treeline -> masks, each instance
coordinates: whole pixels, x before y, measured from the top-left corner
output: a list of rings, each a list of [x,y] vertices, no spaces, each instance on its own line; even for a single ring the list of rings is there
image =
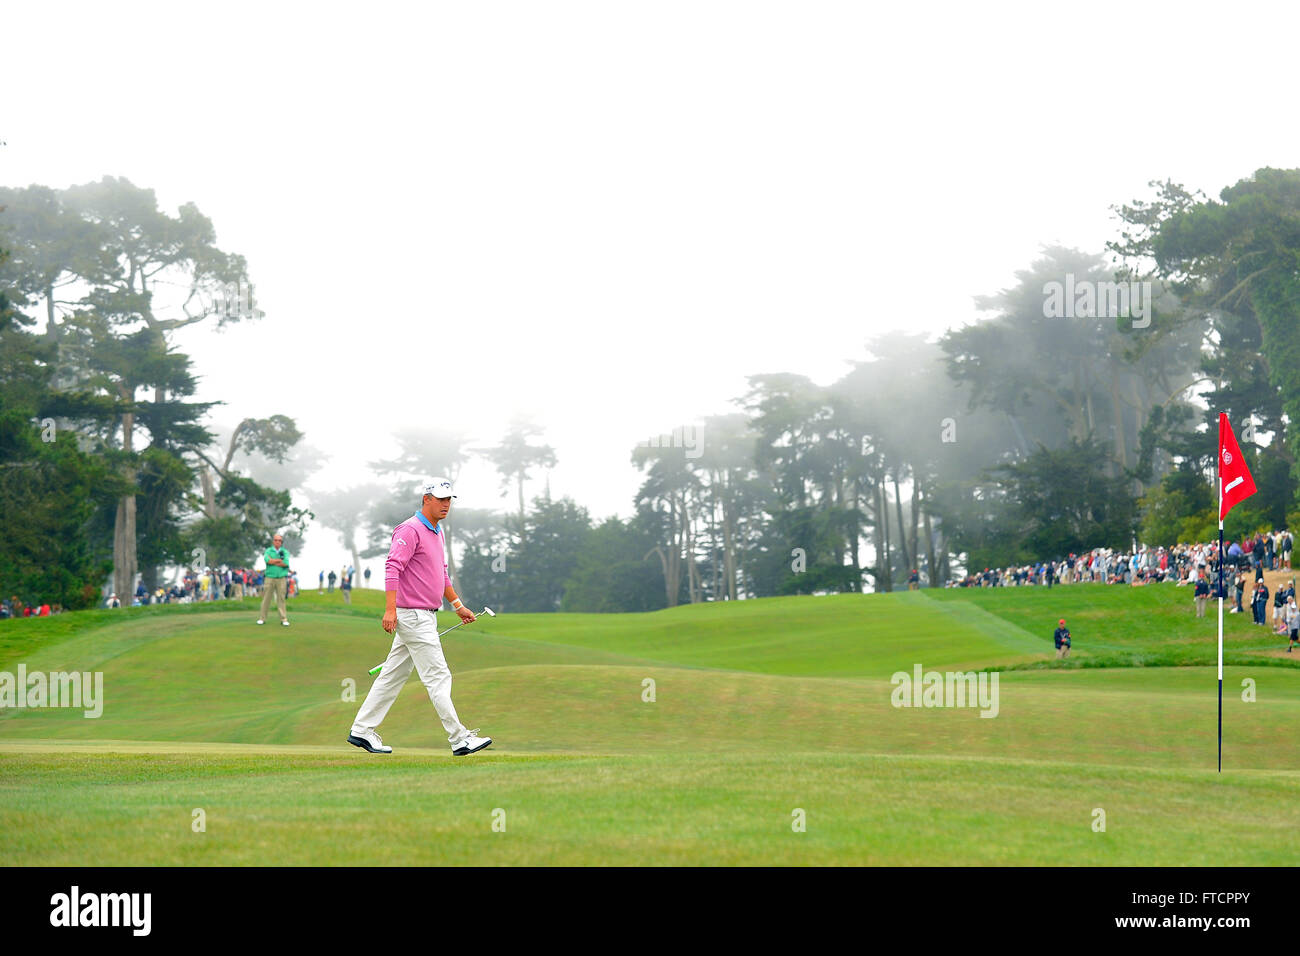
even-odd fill
[[[790,374],[755,375],[735,414],[712,417],[635,448],[631,457],[645,475],[631,520],[595,524],[575,503],[539,498],[532,510],[495,523],[478,514],[464,538],[463,579],[468,592],[517,610],[641,610],[683,603],[781,594],[894,589],[916,568],[927,585],[939,586],[967,571],[1060,557],[1100,546],[1127,549],[1136,539],[1153,545],[1212,539],[1217,527],[1214,491],[1217,413],[1226,411],[1237,428],[1260,490],[1229,517],[1228,536],[1295,525],[1300,436],[1300,170],[1261,170],[1210,200],[1171,183],[1153,183],[1153,197],[1116,208],[1119,232],[1104,256],[1051,247],[1008,288],[979,302],[988,317],[931,341],[897,332],[875,339],[841,379],[825,387]]]
[[[1261,490],[1229,516],[1228,535],[1295,524],[1300,469],[1300,170],[1262,169],[1210,199],[1172,183],[1153,183],[1150,197],[1116,207],[1117,233],[1103,255],[1050,247],[1006,289],[978,301],[986,316],[937,339],[895,332],[872,339],[839,380],[824,386],[793,374],[755,374],[729,414],[665,425],[666,433],[610,454],[628,454],[644,476],[629,519],[597,520],[574,501],[525,496],[525,483],[557,461],[537,426],[517,420],[497,445],[476,447],[462,434],[399,433],[394,458],[370,464],[380,480],[354,488],[307,493],[317,520],[340,533],[355,563],[387,553],[389,531],[416,506],[420,479],[458,474],[474,455],[492,462],[518,506],[505,513],[458,506],[447,525],[456,582],[474,602],[510,610],[643,611],[683,603],[783,594],[894,589],[915,569],[934,587],[968,571],[1059,557],[1086,549],[1209,539],[1215,535],[1215,418],[1229,413]],[[0,191],[0,307],[0,535],[0,590],[16,580],[70,606],[93,599],[94,583],[111,566],[118,591],[139,566],[147,576],[168,563],[249,563],[273,527],[301,530],[309,515],[231,466],[237,451],[281,460],[301,438],[290,417],[243,421],[220,449],[204,423],[211,404],[195,402],[188,361],[170,339],[177,328],[205,322],[215,327],[256,316],[243,259],[216,248],[210,222],[189,205],[173,218],[158,211],[152,193],[117,179],[81,187]],[[163,274],[179,294],[164,317],[156,298]],[[840,349],[840,343],[797,339],[798,348]]]
[[[289,491],[267,488],[232,469],[232,457],[241,451],[280,460],[301,437],[292,419],[284,415],[243,421],[223,448],[205,423],[215,403],[194,401],[196,385],[188,357],[174,344],[177,331],[194,325],[215,329],[257,316],[244,259],[217,247],[212,222],[189,203],[172,216],[160,210],[153,192],[119,178],[58,190],[40,186],[0,189],[0,530],[0,591],[76,610],[96,602],[107,574],[119,596],[130,595],[138,573],[152,591],[167,565],[249,564],[274,528],[301,535],[308,514],[292,506]]]

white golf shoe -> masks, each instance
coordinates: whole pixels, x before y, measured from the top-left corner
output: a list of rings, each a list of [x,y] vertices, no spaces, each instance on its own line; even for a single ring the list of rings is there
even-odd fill
[[[492,744],[492,738],[478,736],[478,728],[469,730],[460,743],[452,748],[453,755],[460,756],[472,754],[484,749]]]
[[[383,744],[382,739],[375,731],[367,731],[362,733],[352,733],[347,737],[347,742],[370,752],[383,754],[392,753],[392,748]]]

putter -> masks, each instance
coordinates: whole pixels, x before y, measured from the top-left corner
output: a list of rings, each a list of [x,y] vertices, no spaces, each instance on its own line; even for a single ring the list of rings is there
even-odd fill
[[[438,633],[439,638],[461,626],[469,622],[462,621],[457,624]],[[489,607],[485,606],[480,615],[486,615],[490,617],[495,617],[495,612]],[[369,674],[373,676],[378,674],[382,669],[383,665],[382,663],[369,670]]]

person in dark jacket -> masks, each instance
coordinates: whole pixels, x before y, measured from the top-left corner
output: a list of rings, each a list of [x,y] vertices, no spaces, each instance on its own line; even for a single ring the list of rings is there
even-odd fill
[[[1254,623],[1258,625],[1267,625],[1267,607],[1269,600],[1269,592],[1267,587],[1262,580],[1256,582],[1252,604]]]
[[[1065,619],[1060,619],[1058,626],[1054,633],[1054,643],[1057,651],[1056,656],[1058,660],[1068,658],[1071,645],[1071,637],[1070,632],[1066,626]]]
[[[1205,609],[1210,593],[1209,583],[1204,572],[1200,572],[1196,581],[1194,591],[1194,597],[1196,613],[1196,617],[1200,618],[1205,616]]]

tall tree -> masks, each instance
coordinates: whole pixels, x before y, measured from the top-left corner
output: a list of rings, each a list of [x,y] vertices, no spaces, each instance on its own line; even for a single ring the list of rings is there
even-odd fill
[[[1124,287],[1135,291],[1126,304],[1117,293],[1132,279],[1131,273],[1110,270],[1102,257],[1053,246],[1028,269],[1018,273],[1016,286],[977,300],[993,317],[947,333],[942,340],[953,379],[970,387],[973,403],[1006,415],[1020,437],[1022,455],[1039,443],[1054,448],[1069,439],[1082,441],[1094,436],[1103,442],[1113,476],[1127,474],[1132,481],[1143,428],[1154,410],[1180,400],[1197,378],[1201,337],[1193,325],[1163,315],[1171,300],[1153,285],[1149,299],[1142,285]],[[1137,316],[1137,299],[1142,298],[1147,316]],[[1128,314],[1110,314],[1117,306]]]
[[[861,574],[853,542],[860,533],[861,517],[854,500],[856,481],[861,475],[861,440],[835,400],[835,393],[800,375],[778,374],[749,377],[750,390],[741,401],[752,416],[752,428],[759,437],[756,454],[757,480],[767,489],[763,509],[767,516],[760,543],[754,550],[756,593],[795,593],[813,590],[861,590]]]
[[[154,475],[165,457],[176,457],[179,451],[206,442],[210,435],[199,422],[211,404],[185,401],[197,387],[186,356],[169,350],[160,333],[146,327],[120,335],[99,313],[85,312],[71,318],[65,327],[59,353],[73,359],[82,371],[80,387],[106,396],[117,412],[116,419],[97,435],[108,461],[115,467],[127,491],[118,500],[114,518],[113,543],[113,588],[120,596],[132,593],[138,566],[137,509],[141,460],[146,449],[154,449]],[[171,487],[171,499],[162,505],[164,511],[177,502],[179,489]],[[144,396],[151,390],[171,396],[161,401],[153,401]]]
[[[20,189],[0,187],[0,206],[6,211],[0,222],[0,235],[8,253],[5,269],[9,276],[9,295],[14,306],[29,311],[33,320],[39,314],[45,323],[42,338],[53,347],[60,341],[64,321],[85,308],[85,297],[89,287],[113,271],[114,263],[106,236],[96,224],[84,220],[65,203],[62,193],[46,186],[33,185]],[[57,350],[51,363],[58,364]],[[60,384],[57,371],[54,384]]]
[[[550,445],[532,443],[532,439],[539,437],[544,433],[542,428],[522,417],[516,417],[512,421],[506,434],[499,444],[481,452],[496,468],[501,477],[504,489],[514,482],[518,495],[520,529],[525,527],[525,511],[524,484],[534,468],[553,468],[557,462],[554,450]]]
[[[1065,556],[1099,546],[1121,548],[1129,546],[1136,524],[1135,501],[1127,489],[1125,478],[1107,475],[1100,445],[1093,440],[1073,441],[1052,450],[1042,445],[1023,461],[1002,465],[992,470],[1009,507],[995,524],[997,548],[989,557],[991,563],[1002,564]]]
[[[125,353],[113,341],[132,347],[147,342],[148,356],[172,355],[169,336],[179,329],[214,319],[218,326],[257,316],[243,258],[218,249],[212,224],[192,203],[181,206],[175,217],[159,209],[154,191],[137,187],[125,179],[106,177],[100,181],[53,192],[35,187],[10,195],[20,215],[14,220],[22,229],[23,273],[31,283],[28,299],[44,299],[46,318],[45,336],[60,348],[59,365],[66,371],[65,386],[74,387],[91,377],[114,374],[120,415],[117,432],[121,477],[132,492],[121,495],[114,519],[114,581],[128,591],[138,563],[138,535],[136,525],[137,416],[141,410],[134,389],[152,388],[154,409],[166,407],[169,382],[138,368],[128,372]],[[110,356],[96,370],[74,363],[62,347],[69,333],[84,346],[87,332]],[[170,419],[161,413],[154,417],[154,426],[163,427]],[[155,445],[166,436],[152,435]]]
[[[588,512],[567,498],[555,500],[537,497],[527,515],[527,523],[513,552],[506,557],[504,567],[492,567],[501,555],[492,553],[493,542],[480,540],[467,549],[464,564],[467,594],[472,594],[475,603],[487,603],[497,611],[546,612],[559,610],[564,600],[566,585],[589,549],[592,531]]]
[[[759,513],[760,489],[757,484],[754,462],[757,438],[743,412],[707,417],[703,424],[701,453],[695,470],[703,476],[702,503],[709,514],[711,564],[715,571],[715,582],[711,590],[715,599],[738,600],[741,593],[741,555],[749,528]]]
[[[1268,455],[1286,460],[1294,478],[1300,478],[1300,283],[1296,263],[1300,253],[1300,170],[1263,168],[1221,192],[1218,201],[1201,199],[1162,209],[1148,244],[1162,276],[1171,280],[1190,305],[1212,316],[1216,340],[1223,349],[1225,361],[1208,363],[1216,381],[1215,410],[1227,410],[1238,424],[1248,415],[1258,415],[1264,428],[1282,440],[1270,443]]]
[[[222,484],[235,474],[232,464],[237,454],[261,456],[272,462],[283,464],[303,436],[293,419],[283,414],[276,414],[265,418],[246,418],[240,421],[227,440],[224,452],[210,456],[211,449],[196,451],[200,464],[198,469],[203,498],[203,511],[206,518],[214,521],[221,517],[217,504],[217,498]]]
[[[565,582],[561,610],[568,612],[599,613],[647,612],[665,607],[665,593],[657,572],[657,562],[647,561],[647,553],[654,544],[653,535],[636,520],[625,523],[616,518],[610,518],[591,531],[579,553],[576,566]]]
[[[14,304],[25,299],[17,269],[11,269],[6,249],[0,245],[0,587],[5,597],[15,596],[33,603],[61,604],[69,610],[93,606],[98,596],[98,584],[110,566],[96,551],[91,531],[95,510],[110,503],[121,488],[102,458],[81,450],[72,431],[59,431],[55,416],[76,411],[104,415],[103,403],[58,393],[54,383],[56,349],[31,330],[35,322]]]
[[[211,457],[206,450],[195,450],[200,460],[201,515],[188,529],[189,541],[205,551],[211,565],[251,563],[276,533],[284,534],[286,547],[293,553],[313,515],[312,511],[293,505],[291,489],[277,489],[257,482],[234,466],[235,457],[241,455],[280,464],[286,461],[301,437],[295,422],[286,415],[273,415],[263,419],[243,419],[231,434],[223,454]]]
[[[700,483],[681,447],[655,447],[641,444],[633,452],[631,461],[647,474],[634,500],[641,525],[649,530],[654,543],[645,557],[657,556],[664,581],[666,605],[672,608],[680,602],[685,591],[686,601],[696,601],[693,535],[692,525]]]

